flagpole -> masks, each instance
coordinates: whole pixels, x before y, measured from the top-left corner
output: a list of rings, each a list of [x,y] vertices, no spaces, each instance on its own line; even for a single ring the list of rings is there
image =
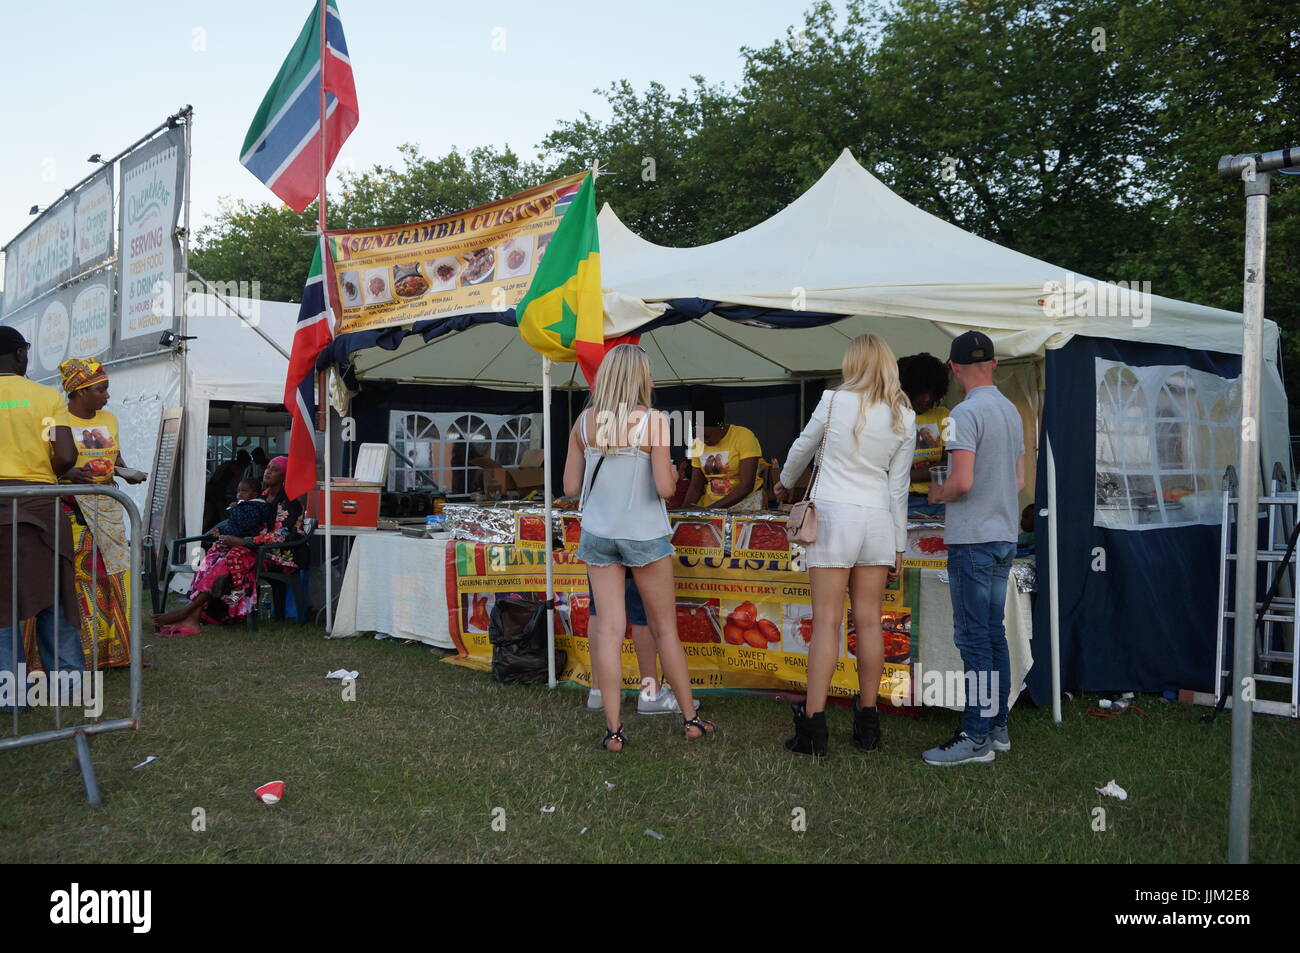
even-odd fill
[[[318,224],[322,255],[322,286],[325,294],[326,320],[332,320],[333,312],[330,306],[328,254],[326,249],[327,197],[326,59],[327,55],[327,0],[319,0],[320,66],[319,99],[319,179]],[[331,430],[328,379],[328,372],[323,372],[321,412],[324,416],[324,501],[325,517],[324,558],[326,613],[326,633],[331,635],[333,626],[333,608],[332,561]]]
[[[543,355],[542,361],[543,373],[543,409],[544,489],[544,515],[546,547],[546,560],[545,565],[547,610],[546,614],[547,638],[548,687],[554,689],[557,685],[557,675],[555,667],[555,601],[553,568],[554,564],[552,521],[552,469],[550,448],[551,440],[551,359]]]

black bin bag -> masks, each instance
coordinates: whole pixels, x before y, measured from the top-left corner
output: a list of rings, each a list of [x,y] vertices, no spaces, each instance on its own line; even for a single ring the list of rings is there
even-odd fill
[[[491,611],[489,625],[489,639],[492,645],[491,673],[494,680],[507,684],[545,684],[548,680],[548,667],[546,653],[546,624],[544,604],[538,600],[512,597],[501,597],[496,599]],[[555,668],[557,673],[563,670],[567,657],[565,652],[557,648]]]

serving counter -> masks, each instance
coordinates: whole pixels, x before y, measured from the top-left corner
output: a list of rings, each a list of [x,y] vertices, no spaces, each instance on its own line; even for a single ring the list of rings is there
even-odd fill
[[[671,513],[678,627],[695,688],[804,690],[811,626],[811,598],[800,550],[786,542],[783,513],[727,514],[696,510]],[[446,543],[446,616],[459,655],[448,661],[487,670],[491,657],[488,627],[493,601],[506,594],[544,599],[546,547],[554,546],[554,587],[556,595],[556,644],[566,655],[558,679],[590,685],[591,661],[587,642],[590,601],[585,565],[576,555],[582,514],[571,510],[554,510],[553,538],[546,537],[544,514],[537,507],[448,505],[444,514],[453,539]],[[887,588],[881,610],[885,663],[881,686],[882,700],[898,705],[961,704],[949,688],[963,668],[954,643],[942,522],[928,518],[910,524],[903,573]],[[1013,570],[1005,611],[1014,686],[1019,687],[1029,667],[1031,565],[1019,564]],[[845,696],[857,694],[857,636],[847,605],[831,694]],[[640,688],[633,645],[623,642],[624,686]]]

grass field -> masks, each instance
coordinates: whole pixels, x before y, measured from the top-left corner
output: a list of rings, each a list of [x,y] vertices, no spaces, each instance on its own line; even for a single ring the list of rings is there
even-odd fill
[[[674,718],[626,716],[631,744],[617,757],[598,750],[601,717],[585,712],[583,691],[497,686],[487,675],[446,664],[428,647],[366,638],[325,642],[318,631],[266,625],[260,633],[213,629],[188,640],[147,639],[143,729],[91,741],[105,805],[88,807],[68,742],[0,753],[0,860],[30,862],[793,861],[882,862],[1222,862],[1226,856],[1229,718],[1203,726],[1203,710],[1138,698],[1146,713],[1105,721],[1083,715],[1090,698],[1068,704],[1063,727],[1052,726],[1049,711],[1016,711],[1011,720],[1014,750],[993,764],[941,769],[923,765],[918,752],[950,734],[955,715],[934,710],[921,719],[885,717],[885,751],[864,756],[849,746],[850,713],[831,710],[831,758],[821,763],[787,754],[779,745],[791,731],[787,706],[767,697],[722,696],[705,701],[721,732],[709,741],[685,743]],[[1257,862],[1300,861],[1300,725],[1261,715],[1255,719],[1253,853]],[[276,778],[286,782],[286,800],[270,808],[253,799],[253,788]],[[360,670],[355,702],[342,701],[340,683],[322,676],[339,667]],[[1094,793],[1111,778],[1130,791],[1125,804]],[[108,675],[110,699],[125,699],[125,672]],[[1092,810],[1105,808],[1106,831],[1093,831]],[[203,810],[207,830],[193,831],[195,808]],[[792,830],[796,808],[804,811],[806,831]],[[133,771],[150,754],[159,760]]]

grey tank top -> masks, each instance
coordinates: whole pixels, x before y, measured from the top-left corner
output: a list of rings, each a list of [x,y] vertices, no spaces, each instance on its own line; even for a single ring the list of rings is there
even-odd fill
[[[666,506],[655,485],[650,457],[639,445],[644,441],[649,420],[648,415],[634,435],[635,446],[604,454],[589,445],[587,437],[587,411],[577,421],[584,450],[584,480],[580,505],[582,529],[605,538],[636,540],[640,541],[656,539],[670,534]]]

